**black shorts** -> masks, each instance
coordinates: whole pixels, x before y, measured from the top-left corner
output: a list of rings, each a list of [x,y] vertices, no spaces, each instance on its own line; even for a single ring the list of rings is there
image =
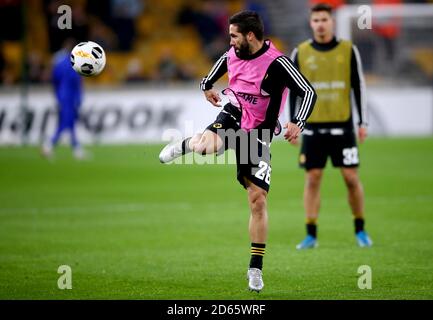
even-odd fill
[[[359,167],[359,156],[355,134],[353,129],[347,129],[339,128],[337,129],[317,129],[311,130],[305,129],[302,136],[302,143],[299,161],[300,167],[308,170],[318,168],[320,169],[325,167],[329,155],[334,167]]]
[[[242,186],[246,188],[245,180],[244,178],[268,192],[270,187],[271,171],[270,158],[271,160],[270,147],[270,139],[263,137],[260,131],[252,131],[247,133],[240,128],[241,111],[236,107],[229,103],[224,106],[222,111],[218,115],[215,121],[206,128],[207,129],[219,135],[224,142],[224,146],[217,154],[222,154],[226,149],[231,149],[235,150],[237,167],[237,179]]]

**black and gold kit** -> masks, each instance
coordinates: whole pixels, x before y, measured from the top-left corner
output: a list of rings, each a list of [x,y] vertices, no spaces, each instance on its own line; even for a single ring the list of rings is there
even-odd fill
[[[291,58],[300,71],[311,83],[317,94],[317,99],[315,107],[305,126],[302,139],[302,145],[299,160],[300,166],[308,170],[315,168],[324,168],[329,155],[335,167],[356,167],[360,164],[352,114],[352,97],[355,102],[359,120],[358,125],[366,125],[365,85],[362,72],[362,68],[358,50],[352,42],[333,38],[331,42],[324,44],[311,40],[301,43],[293,52]],[[295,95],[290,95],[290,109],[291,115],[295,114],[296,106],[296,99]]]

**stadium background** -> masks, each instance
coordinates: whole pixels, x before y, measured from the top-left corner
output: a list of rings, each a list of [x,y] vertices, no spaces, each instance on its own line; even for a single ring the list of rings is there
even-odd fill
[[[313,1],[120,0],[104,1],[0,0],[0,297],[4,299],[111,298],[134,299],[248,299],[257,297],[245,291],[244,275],[248,254],[247,222],[248,212],[244,193],[235,180],[235,166],[214,165],[162,166],[156,158],[169,129],[175,129],[182,134],[202,130],[219,111],[206,103],[197,85],[218,56],[227,49],[227,18],[235,12],[248,8],[258,10],[264,16],[267,35],[288,55],[297,43],[309,37],[308,8]],[[273,147],[273,181],[270,196],[270,239],[265,265],[266,289],[258,298],[271,299],[432,299],[433,181],[433,17],[431,1],[330,1],[338,7],[337,18],[345,12],[353,12],[348,26],[340,24],[336,34],[350,35],[360,50],[367,82],[371,137],[361,148],[361,175],[366,190],[367,224],[375,244],[371,250],[356,249],[351,227],[351,220],[341,180],[336,170],[328,170],[324,186],[318,250],[299,253],[293,249],[304,233],[302,201],[303,173],[296,166],[298,150],[278,140]],[[102,45],[107,53],[107,68],[97,77],[85,79],[85,94],[78,134],[92,155],[86,162],[73,161],[65,141],[51,163],[40,157],[39,146],[53,130],[56,120],[54,99],[50,85],[51,60],[63,39],[73,35],[78,41],[93,40]],[[397,5],[398,17],[375,17],[372,30],[359,30],[353,13],[362,4],[379,5],[384,3]],[[373,272],[373,290],[360,290],[357,286],[359,265],[371,265]],[[71,30],[59,30],[57,8],[63,4],[71,5],[73,14]],[[73,290],[58,290],[59,265],[72,266]]]

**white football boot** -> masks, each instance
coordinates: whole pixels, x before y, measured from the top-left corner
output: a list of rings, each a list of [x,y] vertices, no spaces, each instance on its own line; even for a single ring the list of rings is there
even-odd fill
[[[48,141],[46,141],[42,146],[41,151],[41,155],[46,158],[48,159],[52,159],[54,155],[53,148],[52,144]]]
[[[264,287],[264,283],[262,277],[262,272],[260,269],[254,268],[249,268],[248,271],[247,276],[249,283],[249,290],[252,291],[260,292],[263,288]]]
[[[162,163],[166,163],[170,162],[179,157],[182,156],[182,144],[183,140],[178,140],[180,141],[174,141],[165,146],[162,150],[159,155],[160,162]]]

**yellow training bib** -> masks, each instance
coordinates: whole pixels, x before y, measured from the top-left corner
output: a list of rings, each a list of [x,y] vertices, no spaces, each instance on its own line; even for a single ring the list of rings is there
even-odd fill
[[[351,66],[352,46],[352,42],[342,40],[336,47],[328,51],[319,51],[313,48],[310,41],[302,42],[298,48],[298,62],[301,73],[310,81],[317,93],[317,101],[313,111],[307,122],[312,123],[339,122],[345,122],[350,118],[351,112],[350,100],[351,80]]]

